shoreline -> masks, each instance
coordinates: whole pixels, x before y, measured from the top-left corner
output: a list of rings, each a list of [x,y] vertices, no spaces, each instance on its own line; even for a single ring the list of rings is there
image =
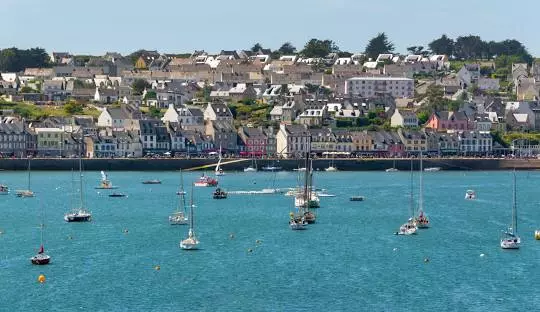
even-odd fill
[[[190,171],[202,170],[213,171],[218,159],[201,159],[197,158],[185,159],[166,158],[160,159],[146,159],[142,158],[116,159],[92,158],[94,159],[83,159],[83,166],[85,170],[94,171],[168,171],[180,169]],[[444,171],[511,170],[531,170],[540,169],[540,159],[509,159],[487,158],[423,158],[423,168],[439,167]],[[383,171],[394,166],[401,171],[410,171],[410,159],[368,158],[332,159],[320,159],[313,159],[313,169],[322,171],[329,166],[331,162],[341,171]],[[31,164],[32,170],[41,171],[68,171],[78,168],[78,158],[33,158]],[[257,165],[260,172],[263,166],[272,165],[280,167],[285,171],[291,171],[300,167],[304,167],[304,159],[257,159]],[[27,159],[0,159],[0,170],[11,171],[27,171],[28,163]],[[252,159],[235,159],[223,159],[221,167],[226,171],[242,171],[251,164]],[[416,171],[419,167],[419,159],[414,159],[413,167]]]

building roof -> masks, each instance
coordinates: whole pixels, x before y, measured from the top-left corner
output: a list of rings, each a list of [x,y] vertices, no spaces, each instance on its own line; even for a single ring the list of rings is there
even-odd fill
[[[106,108],[112,119],[129,119],[129,116],[125,110],[121,108]]]
[[[465,113],[460,111],[455,112],[447,111],[441,111],[434,113],[442,120],[450,120],[467,121],[468,119]]]

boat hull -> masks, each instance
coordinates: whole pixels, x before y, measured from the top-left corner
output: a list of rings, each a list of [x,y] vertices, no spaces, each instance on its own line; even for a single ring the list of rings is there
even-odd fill
[[[198,241],[194,239],[187,239],[180,242],[180,248],[186,250],[196,250],[198,249],[199,241]]]
[[[112,189],[117,189],[119,188],[115,186],[107,187],[103,187],[100,186],[93,188],[96,189],[108,190]]]
[[[350,201],[364,201],[364,197],[352,197],[351,196]]]
[[[111,197],[126,197],[126,195],[124,194],[111,194],[107,196]]]
[[[67,215],[63,217],[66,222],[88,222],[92,220],[91,216],[82,216]]]
[[[519,242],[512,241],[508,240],[501,240],[500,245],[502,249],[519,249],[520,245]]]
[[[46,265],[50,263],[50,256],[46,255],[37,255],[31,258],[31,263],[35,265]]]

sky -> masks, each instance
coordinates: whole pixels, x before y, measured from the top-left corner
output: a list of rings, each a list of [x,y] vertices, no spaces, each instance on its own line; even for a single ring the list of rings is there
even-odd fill
[[[285,42],[290,42],[300,50],[310,38],[331,39],[344,51],[362,52],[370,38],[381,32],[385,32],[396,47],[396,52],[405,53],[407,47],[415,45],[424,46],[444,33],[454,39],[458,36],[474,34],[487,41],[493,40],[516,39],[523,43],[534,56],[540,56],[540,42],[537,38],[537,14],[540,10],[540,0],[521,0],[517,6],[503,0],[453,0],[449,1],[401,0],[368,1],[364,0],[274,0],[270,1],[238,0],[234,1],[212,0],[161,0],[156,2],[136,0],[94,0],[90,1],[58,0],[0,0],[0,21],[4,27],[0,35],[0,48],[14,47],[21,48],[42,47],[48,51],[69,52],[76,54],[103,55],[107,51],[128,54],[139,49],[156,50],[163,53],[189,53],[195,50],[203,50],[213,53],[223,50],[249,49],[258,41],[265,48],[277,49]]]

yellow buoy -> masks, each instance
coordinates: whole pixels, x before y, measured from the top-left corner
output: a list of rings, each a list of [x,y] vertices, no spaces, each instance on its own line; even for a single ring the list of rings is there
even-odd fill
[[[535,233],[535,238],[536,240],[540,240],[540,230],[536,230]]]
[[[43,283],[47,280],[46,279],[45,275],[41,274],[40,276],[39,274],[38,281],[39,283]]]

